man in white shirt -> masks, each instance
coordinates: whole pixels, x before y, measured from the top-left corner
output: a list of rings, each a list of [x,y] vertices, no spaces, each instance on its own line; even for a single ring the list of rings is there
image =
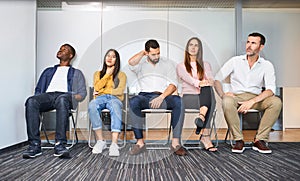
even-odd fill
[[[248,35],[248,39],[246,45],[246,55],[236,56],[227,61],[219,71],[216,76],[215,86],[217,92],[222,99],[222,105],[226,121],[236,143],[232,149],[232,152],[237,153],[243,153],[244,149],[244,144],[242,131],[240,129],[240,122],[238,113],[246,113],[250,109],[256,109],[264,112],[263,116],[260,121],[259,127],[256,134],[252,148],[261,153],[269,153],[273,152],[269,148],[266,142],[268,142],[269,134],[281,111],[282,103],[280,99],[274,95],[276,87],[275,80],[275,73],[274,68],[271,62],[260,57],[259,53],[264,48],[265,38],[261,33],[252,33]],[[223,92],[221,82],[230,75],[231,92]]]
[[[130,58],[128,62],[132,71],[137,75],[139,87],[141,88],[141,92],[136,96],[132,97],[129,101],[130,105],[130,115],[135,136],[137,142],[128,154],[135,155],[147,150],[143,139],[142,120],[142,115],[141,110],[150,108],[154,109],[159,108],[164,108],[172,111],[171,116],[171,123],[173,130],[173,134],[172,143],[170,147],[175,154],[181,156],[186,155],[186,151],[180,144],[180,139],[182,130],[184,115],[184,110],[181,98],[177,95],[172,95],[177,89],[176,71],[175,66],[171,61],[160,58],[160,48],[158,42],[155,40],[148,40],[145,44],[145,49]]]

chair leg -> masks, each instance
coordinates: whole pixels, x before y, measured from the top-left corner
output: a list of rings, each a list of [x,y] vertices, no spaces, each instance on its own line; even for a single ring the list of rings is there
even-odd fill
[[[123,142],[122,146],[118,147],[121,149],[125,147],[126,145],[126,140],[127,142],[126,138],[127,139],[126,135],[127,137],[127,120],[128,120],[126,112],[124,110],[125,116],[124,125],[124,129]]]
[[[41,123],[41,127],[46,138],[48,144],[51,144],[49,140],[48,135],[47,135],[45,126],[43,122],[43,113],[41,113],[40,116]]]
[[[159,144],[155,143],[152,144],[155,145],[164,145],[160,147],[155,147],[157,146],[153,147],[147,146],[147,148],[146,146],[147,150],[167,150],[165,149],[169,150],[171,148],[168,145],[170,144],[171,134],[171,128],[172,130],[171,124],[171,120],[170,122],[170,123],[168,127],[167,126],[168,132],[168,137],[166,142],[164,143]],[[167,120],[170,120],[169,118],[169,114],[171,113],[167,113]],[[151,145],[151,143],[147,143],[147,145]]]
[[[73,127],[74,131],[74,133],[72,137],[73,137],[72,139],[72,143],[67,146],[68,149],[72,148],[74,145],[78,143],[77,126],[78,112],[78,108],[77,108],[75,113],[76,115],[75,120],[73,114],[74,113],[71,109],[69,113],[69,118],[71,117]],[[41,128],[43,131],[46,138],[48,144],[52,144],[54,146],[42,146],[42,149],[53,149],[55,144],[56,143],[51,143],[48,136],[46,132],[46,130],[43,119],[43,114],[42,112],[40,116],[41,124]]]
[[[127,132],[127,127],[126,129],[127,123],[127,115],[125,115],[124,128],[124,134],[123,139],[122,146],[118,147],[121,149],[125,147],[126,145],[126,140],[127,136],[126,138]],[[88,141],[88,145],[91,149],[92,148],[95,146],[91,144],[92,130],[92,126],[90,122],[89,127],[89,132]],[[95,142],[97,141],[96,136],[94,133],[94,138]]]
[[[216,142],[215,147],[218,147],[219,140],[218,139],[217,130],[215,122],[216,114],[216,109],[213,113],[212,122],[212,127],[210,131],[211,131],[210,134],[211,136],[212,134],[213,129],[215,133],[214,136],[215,134],[215,140]]]
[[[92,127],[90,122],[89,127],[89,131],[88,144],[90,148],[93,148],[95,146],[91,144],[92,131]],[[94,138],[96,142],[96,138],[94,134]]]
[[[53,145],[53,146],[43,146],[40,148],[45,149],[53,149],[54,145],[55,143],[51,143],[47,134],[47,131],[45,127],[44,121],[43,118],[44,120],[44,115],[43,114],[45,113],[41,113],[40,115],[41,125],[41,129],[42,129],[47,141],[47,144],[52,145]]]
[[[70,118],[71,116],[73,126],[74,132],[71,145],[67,147],[69,149],[73,147],[74,145],[78,143],[77,127],[77,116],[78,112],[76,110],[76,116],[75,120],[74,117],[72,113],[70,113]]]

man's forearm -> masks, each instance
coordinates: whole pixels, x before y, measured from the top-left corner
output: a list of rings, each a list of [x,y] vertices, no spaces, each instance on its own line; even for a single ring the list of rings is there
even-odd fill
[[[214,84],[215,88],[216,91],[218,95],[219,95],[222,99],[224,94],[225,94],[223,90],[221,82],[219,80],[215,80]]]
[[[168,96],[173,94],[177,89],[175,85],[171,84],[166,88],[166,90],[159,96],[162,96],[164,98]]]
[[[140,52],[136,54],[128,60],[129,65],[134,66],[138,64],[141,60],[143,57],[144,55],[145,57],[145,51],[143,50],[144,51],[140,51]]]
[[[262,92],[262,93],[255,97],[251,99],[254,103],[260,102],[261,101],[265,99],[274,95],[274,93],[270,90],[269,89]]]

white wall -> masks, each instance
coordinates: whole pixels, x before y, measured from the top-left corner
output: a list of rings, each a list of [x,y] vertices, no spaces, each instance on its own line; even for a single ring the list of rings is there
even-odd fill
[[[234,9],[150,9],[128,8],[117,7],[110,9],[104,9],[102,13],[100,8],[97,11],[77,10],[55,11],[51,10],[38,12],[38,58],[37,71],[38,73],[47,66],[56,63],[55,54],[60,44],[66,41],[70,41],[77,49],[79,55],[74,63],[85,72],[88,84],[91,85],[93,72],[102,65],[103,55],[107,49],[112,48],[119,50],[121,57],[123,70],[127,71],[127,61],[130,56],[143,48],[144,42],[149,38],[154,38],[160,41],[162,48],[162,56],[166,56],[178,63],[183,60],[183,51],[186,41],[193,36],[197,36],[203,41],[204,47],[204,58],[211,63],[215,72],[234,54],[235,48]],[[277,79],[277,85],[281,87],[300,87],[300,72],[296,70],[300,61],[295,61],[300,55],[298,48],[300,45],[300,25],[298,21],[300,17],[300,9],[243,9],[243,20],[242,24],[243,34],[243,40],[241,49],[243,50],[248,34],[255,31],[262,32],[266,37],[267,43],[261,55],[273,62],[276,71]]]
[[[0,93],[1,97],[0,110],[0,149],[28,140],[27,139],[25,118],[24,115],[24,103],[27,97],[32,94],[35,81],[35,57],[36,33],[35,29],[36,25],[35,21],[36,17],[36,2],[31,0],[25,1],[10,1],[0,1],[0,20],[1,24],[0,33],[0,50],[1,64],[0,68],[1,88]]]
[[[136,92],[135,86],[136,78],[133,73],[129,70],[127,61],[130,57],[144,48],[144,44],[150,37],[158,40],[161,46],[161,57],[167,57],[176,63],[183,61],[183,54],[186,42],[191,37],[196,36],[202,39],[204,48],[204,59],[212,64],[215,73],[227,58],[232,56],[235,51],[234,40],[234,9],[210,10],[204,9],[200,10],[180,9],[150,9],[128,8],[104,9],[102,13],[98,11],[90,11],[77,9],[65,9],[53,11],[42,10],[38,11],[38,53],[37,72],[41,72],[46,66],[54,64],[56,60],[53,58],[58,47],[58,43],[65,41],[71,41],[77,49],[78,55],[76,62],[76,66],[84,72],[88,85],[92,87],[93,79],[93,73],[101,67],[104,54],[108,49],[113,48],[117,49],[120,53],[122,70],[128,75],[128,84],[131,92]],[[87,107],[84,103],[80,109],[83,116]],[[85,117],[81,116],[85,121],[78,122],[85,128],[87,124]],[[223,29],[222,33],[217,33],[211,29]],[[225,45],[219,42],[226,42],[226,47]],[[211,21],[217,23],[212,25]],[[72,21],[76,18],[76,23]]]
[[[248,9],[243,11],[243,39],[246,40],[248,31],[249,32],[257,31],[263,33],[266,37],[266,43],[262,55],[273,63],[276,71],[277,85],[279,87],[300,87],[300,70],[299,72],[300,63],[299,59],[300,55],[299,46],[300,48],[300,9]]]
[[[89,10],[77,8],[72,10],[72,8],[59,10],[42,10],[38,12],[38,50],[37,75],[47,66],[56,63],[55,53],[62,42],[68,41],[72,43],[77,50],[78,54],[75,65],[84,72],[88,86],[92,85],[93,77],[93,73],[97,70],[101,68],[104,53],[110,48],[114,48],[118,50],[121,56],[121,62],[122,70],[128,75],[128,84],[132,92],[136,91],[133,85],[135,84],[135,77],[128,69],[127,60],[135,53],[143,49],[145,41],[151,38],[157,39],[161,45],[161,56],[167,57],[177,63],[183,61],[183,53],[184,47],[188,39],[193,36],[197,36],[203,41],[204,49],[204,59],[212,64],[213,70],[216,73],[226,60],[235,55],[235,24],[234,9],[153,9],[121,7],[106,8],[104,3],[104,9]],[[300,81],[297,69],[300,65],[300,61],[295,61],[299,55],[298,49],[300,40],[300,25],[298,21],[300,18],[300,9],[244,9],[242,27],[243,31],[242,50],[245,50],[244,46],[249,33],[256,31],[263,33],[267,39],[267,43],[261,55],[273,62],[275,67],[278,86],[291,87],[300,87]],[[81,118],[85,119],[85,123],[79,123],[84,127],[88,120],[86,120],[86,107],[87,101],[81,109]],[[222,117],[222,110],[218,103],[218,116]],[[223,119],[220,123],[221,127],[226,126]]]

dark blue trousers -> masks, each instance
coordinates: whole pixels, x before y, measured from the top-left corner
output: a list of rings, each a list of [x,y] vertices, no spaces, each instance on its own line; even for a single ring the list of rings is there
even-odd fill
[[[160,95],[160,93],[152,92],[140,92],[139,94],[131,98],[130,98],[129,102],[130,106],[130,118],[135,136],[136,139],[140,139],[143,138],[143,122],[144,118],[142,112],[141,114],[141,110],[150,108],[149,102]],[[172,110],[171,117],[171,124],[173,131],[173,138],[180,138],[182,130],[184,118],[184,107],[180,96],[174,95],[170,95],[165,98],[160,108],[171,110]]]
[[[75,103],[74,106],[77,106],[77,102],[74,100],[72,100],[72,96],[70,93],[54,92],[49,93],[45,93],[37,95],[32,96],[27,99],[25,105],[26,111],[25,109],[25,114],[27,126],[27,133],[29,142],[41,143],[40,136],[40,113],[55,109],[56,109],[56,131],[55,138],[56,142],[61,141],[59,142],[65,143],[67,142],[66,135],[66,130],[68,122],[69,116],[69,110],[73,108],[72,102]]]

